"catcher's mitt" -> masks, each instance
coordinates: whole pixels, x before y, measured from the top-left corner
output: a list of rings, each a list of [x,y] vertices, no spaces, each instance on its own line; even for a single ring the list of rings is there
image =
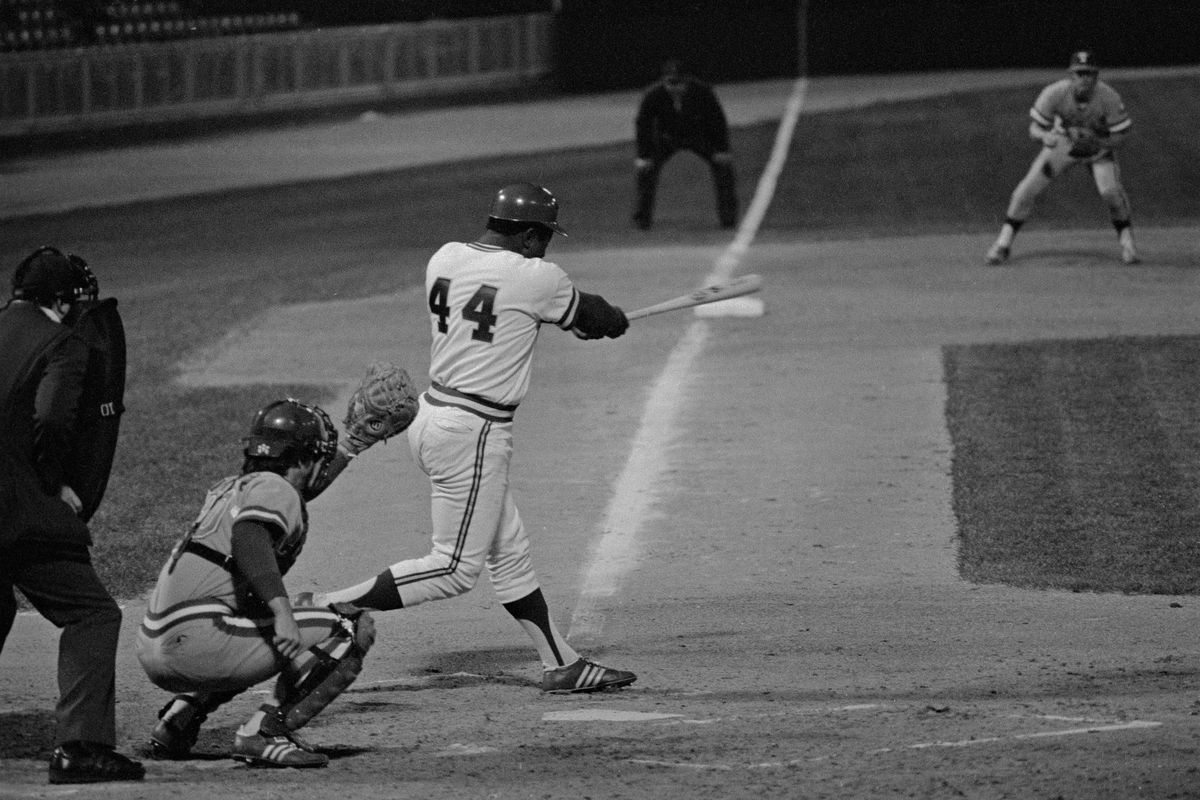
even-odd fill
[[[417,415],[418,401],[407,371],[386,362],[377,362],[370,365],[366,374],[351,396],[343,423],[345,428],[347,448],[356,454],[379,442],[404,431]]]
[[[1102,148],[1097,133],[1089,128],[1074,127],[1069,129],[1068,133],[1071,143],[1070,156],[1077,159],[1084,159],[1093,157],[1099,153]]]

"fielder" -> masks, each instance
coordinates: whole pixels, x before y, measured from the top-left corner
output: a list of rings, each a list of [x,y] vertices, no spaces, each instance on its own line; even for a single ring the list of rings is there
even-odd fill
[[[289,399],[270,403],[256,414],[244,443],[245,460],[240,474],[222,479],[211,488],[190,531],[177,542],[152,591],[136,642],[137,656],[153,684],[177,694],[161,711],[148,743],[155,758],[186,758],[207,715],[245,690],[276,675],[275,702],[263,704],[235,733],[232,757],[255,765],[304,768],[325,766],[329,759],[302,740],[295,732],[350,685],[361,671],[363,658],[375,639],[370,615],[350,606],[292,608],[282,580],[306,543],[308,524],[306,503],[322,492],[360,449],[354,441],[339,443],[336,429],[323,410]]]
[[[432,551],[426,556],[400,561],[360,584],[317,597],[320,603],[348,602],[363,608],[392,611],[469,592],[486,566],[498,599],[531,638],[543,663],[542,691],[555,693],[588,692],[626,686],[637,678],[633,673],[604,667],[583,658],[568,644],[554,625],[532,564],[529,539],[513,498],[509,481],[514,415],[529,386],[534,345],[542,325],[550,324],[584,339],[621,337],[629,325],[624,312],[599,296],[579,291],[561,268],[543,258],[554,232],[560,233],[557,199],[545,188],[524,182],[503,187],[495,197],[485,231],[474,242],[444,244],[427,264],[426,286],[431,335],[430,387],[421,395],[419,411],[407,434],[415,462],[430,478],[432,489]]]
[[[1122,184],[1114,151],[1124,144],[1133,124],[1119,95],[1110,85],[1098,80],[1099,71],[1092,52],[1084,50],[1072,54],[1069,66],[1070,75],[1045,87],[1030,110],[1029,136],[1043,145],[1025,177],[1013,191],[1001,231],[987,254],[987,264],[996,265],[1008,260],[1015,236],[1032,211],[1037,198],[1057,176],[1079,164],[1085,164],[1090,171],[1100,196],[1108,206],[1111,221],[1117,233],[1123,262],[1128,265],[1140,262],[1131,228],[1131,206]]]

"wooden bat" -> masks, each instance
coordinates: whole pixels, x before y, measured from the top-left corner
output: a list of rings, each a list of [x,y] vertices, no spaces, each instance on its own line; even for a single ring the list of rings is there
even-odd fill
[[[660,313],[693,307],[713,302],[741,296],[757,292],[761,287],[761,276],[754,274],[748,274],[727,281],[695,290],[687,294],[649,306],[626,312],[626,319],[633,320]]]

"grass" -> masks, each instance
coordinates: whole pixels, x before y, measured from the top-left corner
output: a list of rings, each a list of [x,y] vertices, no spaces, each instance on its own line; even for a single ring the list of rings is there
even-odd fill
[[[947,418],[953,445],[953,504],[959,523],[959,569],[967,580],[1040,588],[1137,593],[1186,594],[1200,592],[1200,493],[1200,398],[1194,389],[1200,372],[1200,337],[1148,337],[952,347],[945,350],[945,373],[948,390]]]
[[[317,403],[331,395],[330,387],[246,387],[195,390],[173,383],[179,361],[275,304],[372,295],[416,284],[429,253],[446,240],[472,234],[480,225],[479,206],[502,183],[529,177],[552,187],[564,200],[564,221],[578,246],[599,247],[638,244],[702,244],[726,241],[705,204],[696,203],[695,218],[644,232],[632,231],[628,216],[632,201],[631,144],[474,161],[320,182],[0,221],[0,242],[11,263],[38,245],[51,242],[84,255],[97,268],[103,294],[118,297],[130,339],[127,409],[108,495],[92,524],[99,572],[118,597],[138,596],[149,586],[176,536],[190,523],[209,483],[238,466],[238,440],[263,398],[288,393]],[[910,233],[994,231],[1009,193],[1026,169],[1033,150],[1025,135],[1025,113],[1036,90],[1027,87],[804,116],[759,238],[848,238]],[[1180,102],[1196,96],[1194,79],[1123,82],[1120,87],[1138,126],[1137,140],[1121,160],[1140,223],[1193,223],[1200,189],[1200,143]],[[1083,173],[1057,184],[1043,200],[1034,223],[1041,227],[1102,224],[1104,210]],[[736,130],[733,138],[742,197],[749,198],[775,138],[773,123]]]

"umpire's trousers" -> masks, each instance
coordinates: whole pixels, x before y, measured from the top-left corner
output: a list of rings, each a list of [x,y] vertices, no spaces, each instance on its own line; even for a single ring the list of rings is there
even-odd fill
[[[651,157],[647,166],[636,170],[636,204],[633,217],[639,227],[648,228],[652,223],[658,185],[661,171],[668,160],[682,150],[689,150],[705,161],[709,166],[713,182],[718,218],[721,227],[730,228],[737,224],[738,202],[734,169],[731,162],[714,160],[714,151],[710,145],[704,143],[686,144],[664,144]]]
[[[59,700],[56,707],[56,744],[77,740],[93,742],[112,747],[116,744],[115,705],[115,662],[122,617],[120,609],[100,580],[91,563],[89,551],[81,545],[66,552],[51,552],[13,547],[0,549],[0,653],[18,611],[14,587],[22,593],[41,615],[62,630],[59,640],[58,667]]]

